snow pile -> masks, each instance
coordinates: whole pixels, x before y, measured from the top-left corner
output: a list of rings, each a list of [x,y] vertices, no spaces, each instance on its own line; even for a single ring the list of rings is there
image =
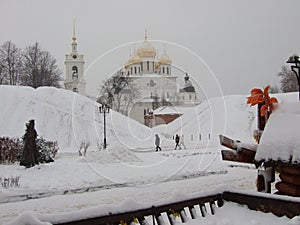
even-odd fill
[[[242,140],[243,142],[254,143],[254,140],[252,134],[256,126],[256,109],[246,104],[246,96],[242,95],[234,95],[232,96],[218,97],[210,99],[193,108],[194,107],[176,107],[176,110],[181,112],[184,114],[168,125],[162,125],[152,128],[157,132],[163,134],[167,134],[171,137],[176,134],[183,134],[185,138],[185,142],[190,146],[195,148],[204,147],[208,145],[215,146],[219,146],[219,134],[223,134],[236,139]]]
[[[99,104],[88,98],[66,90],[49,87],[43,87],[36,89],[28,87],[22,87],[4,86],[0,85],[0,98],[1,105],[0,112],[1,116],[0,121],[0,136],[20,137],[24,134],[25,128],[25,124],[31,119],[36,119],[36,129],[39,136],[49,140],[57,140],[61,151],[78,151],[78,147],[81,142],[90,142],[92,150],[96,150],[103,141],[103,114],[98,113]],[[106,116],[108,148],[135,148],[152,144],[153,141],[150,129],[118,113],[112,111]]]
[[[287,162],[291,161],[294,163],[300,162],[300,148],[299,150],[300,142],[299,134],[300,128],[300,102],[291,102],[283,100],[273,112],[270,117],[267,123],[262,136],[257,152],[255,159],[258,161],[263,160],[279,160]]]
[[[27,87],[0,86],[0,98],[1,103],[0,114],[2,115],[0,119],[0,136],[20,137],[24,134],[25,128],[25,124],[31,119],[36,119],[36,129],[40,137],[50,140],[57,140],[61,151],[66,152],[73,152],[78,151],[78,147],[83,142],[91,142],[90,150],[97,150],[99,145],[103,144],[103,114],[98,113],[99,104],[88,98],[66,90],[48,87],[43,87],[36,89]],[[184,114],[169,125],[161,125],[151,129],[131,119],[111,110],[106,116],[107,130],[107,138],[108,148],[113,149],[154,149],[154,136],[156,133],[160,134],[162,147],[167,148],[173,147],[174,142],[172,138],[176,133],[180,134],[184,134],[185,141],[189,147],[196,148],[206,146],[209,144],[215,146],[219,144],[218,135],[223,134],[242,140],[252,140],[252,131],[256,124],[254,107],[250,108],[246,103],[246,96],[227,96],[210,99],[195,107],[174,107],[175,110]]]
[[[162,106],[164,107],[161,107],[153,111],[153,114],[156,115],[163,115],[167,114],[171,115],[175,114],[178,115],[176,114],[181,114],[183,113],[175,109],[177,108],[174,107],[166,106]]]

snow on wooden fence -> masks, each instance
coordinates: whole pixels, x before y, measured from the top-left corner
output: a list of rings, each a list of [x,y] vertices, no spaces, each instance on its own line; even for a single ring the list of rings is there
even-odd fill
[[[177,223],[176,218],[178,216],[183,224],[190,219],[194,219],[201,216],[205,217],[208,212],[213,215],[216,213],[216,209],[223,206],[224,202],[233,202],[248,206],[250,209],[265,212],[271,212],[277,216],[285,216],[292,218],[300,214],[300,200],[293,200],[291,197],[277,196],[276,197],[265,194],[258,193],[257,195],[251,195],[249,194],[226,191],[225,192],[187,200],[171,203],[154,206],[147,208],[114,214],[111,213],[97,217],[58,223],[54,223],[54,225],[91,225],[114,224],[134,224],[149,225],[149,216],[151,222],[154,224],[163,225],[168,224],[173,225]]]

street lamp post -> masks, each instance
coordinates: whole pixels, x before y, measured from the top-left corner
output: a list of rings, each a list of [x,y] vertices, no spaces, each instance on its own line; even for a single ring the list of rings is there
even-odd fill
[[[99,112],[102,113],[103,113],[104,119],[104,142],[103,147],[105,150],[107,146],[106,137],[106,113],[109,113],[110,109],[110,107],[105,104],[101,104],[103,105],[99,106]]]
[[[292,55],[294,56],[290,56],[287,62],[289,64],[293,64],[295,65],[291,65],[291,70],[293,71],[297,78],[299,94],[299,101],[300,99],[300,76],[299,78],[300,74],[300,63],[299,56],[297,55]],[[297,72],[296,70],[297,68]]]

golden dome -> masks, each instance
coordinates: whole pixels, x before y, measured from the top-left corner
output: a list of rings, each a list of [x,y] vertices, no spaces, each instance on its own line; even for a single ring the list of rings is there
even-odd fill
[[[137,55],[141,58],[155,58],[156,56],[156,50],[148,41],[146,37],[145,38],[144,42],[143,47],[139,48],[137,52]]]
[[[126,64],[130,65],[135,64],[139,64],[141,61],[140,57],[136,54],[138,53],[135,53],[132,57],[131,56]]]
[[[129,59],[129,62],[132,64],[139,64],[141,61],[140,57],[135,53],[134,56]]]
[[[172,60],[170,58],[166,53],[165,50],[164,52],[160,59],[160,63],[163,64],[172,64]]]
[[[128,69],[130,65],[130,63],[131,62],[127,61],[124,66],[126,70],[127,69]]]

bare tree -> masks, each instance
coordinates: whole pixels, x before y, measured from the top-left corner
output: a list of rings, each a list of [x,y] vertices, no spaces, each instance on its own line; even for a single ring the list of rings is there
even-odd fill
[[[97,101],[100,103],[103,103],[103,99],[106,99],[108,104],[112,109],[125,115],[128,115],[128,109],[135,99],[139,97],[140,93],[138,89],[131,80],[130,77],[124,77],[118,73],[117,74],[111,77],[104,81],[100,88],[100,97]]]
[[[271,86],[269,92],[273,94],[278,93],[280,93],[280,89],[276,84],[275,86]]]
[[[298,84],[297,79],[293,71],[290,70],[288,66],[282,66],[282,71],[278,73],[278,76],[281,78],[280,83],[280,87],[281,91],[285,93],[286,92],[293,92],[298,91]]]
[[[60,87],[60,81],[62,80],[61,76],[62,72],[58,67],[56,60],[49,52],[41,50],[40,44],[36,42],[33,46],[28,46],[25,50],[23,54],[23,69],[21,79],[21,84],[23,85],[30,86],[36,88],[42,86],[49,86]]]
[[[22,66],[20,49],[16,47],[16,45],[10,41],[7,41],[1,46],[0,51],[0,83],[2,84],[17,85],[19,81],[19,75],[21,71]]]
[[[0,84],[4,84],[5,82],[5,78],[6,80],[4,70],[4,66],[2,61],[0,57]]]

